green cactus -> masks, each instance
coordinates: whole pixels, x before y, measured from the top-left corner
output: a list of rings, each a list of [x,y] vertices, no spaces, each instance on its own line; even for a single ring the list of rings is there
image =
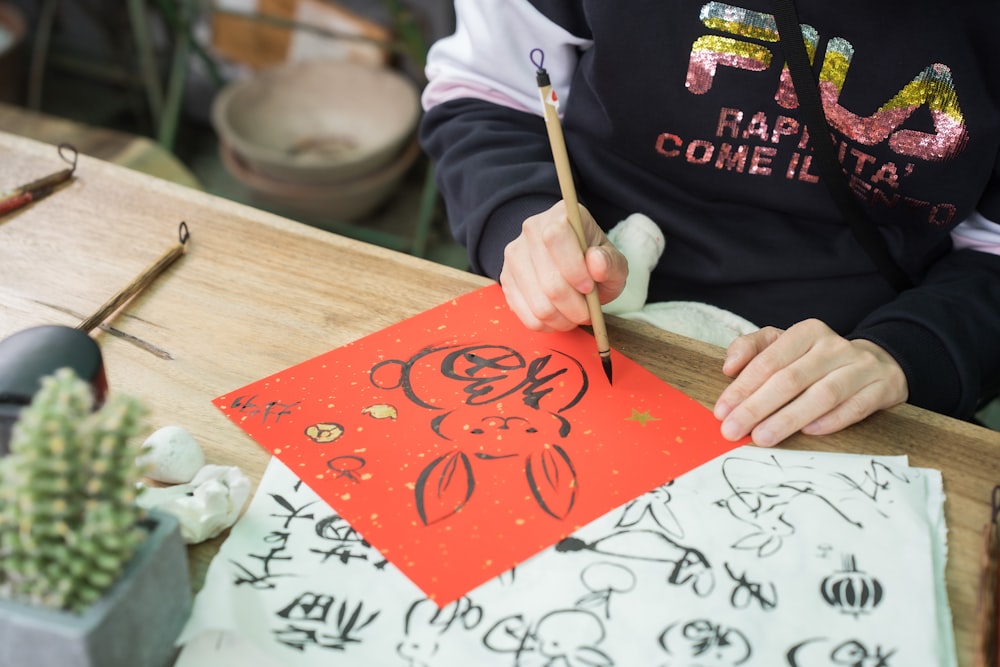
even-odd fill
[[[8,457],[0,459],[0,596],[24,603],[80,612],[102,596],[113,584],[145,535],[139,523],[144,511],[136,504],[137,484],[143,472],[134,463],[142,444],[138,438],[147,409],[132,397],[112,394],[96,412],[91,387],[66,367],[45,378],[31,404],[23,409],[13,430]]]

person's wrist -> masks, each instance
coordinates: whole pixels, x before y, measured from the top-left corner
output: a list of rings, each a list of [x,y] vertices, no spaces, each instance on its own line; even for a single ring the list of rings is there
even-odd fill
[[[891,403],[896,404],[905,402],[908,397],[908,385],[905,373],[897,360],[883,348],[870,340],[859,338],[851,340],[852,345],[873,355],[882,369],[881,375],[886,382]]]

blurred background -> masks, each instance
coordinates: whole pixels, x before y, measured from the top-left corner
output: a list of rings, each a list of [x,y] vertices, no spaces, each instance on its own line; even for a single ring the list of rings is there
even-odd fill
[[[53,143],[70,142],[83,153],[310,224],[462,269],[468,268],[465,251],[451,240],[442,204],[433,185],[432,166],[415,141],[425,53],[431,42],[454,31],[453,0],[0,0],[0,130]],[[978,415],[987,425],[1000,430],[1000,400]]]
[[[451,241],[441,204],[431,180],[431,166],[414,140],[425,53],[430,43],[454,30],[452,0],[0,0],[0,130],[57,144],[68,140],[81,152],[317,226],[465,269],[465,252]]]

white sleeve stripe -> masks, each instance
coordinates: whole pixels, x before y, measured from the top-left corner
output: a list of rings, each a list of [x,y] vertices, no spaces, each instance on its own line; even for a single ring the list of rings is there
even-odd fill
[[[422,102],[424,109],[428,109],[450,100],[466,98],[473,98],[488,101],[503,106],[539,115],[541,114],[540,101],[531,108],[523,106],[519,100],[504,95],[499,91],[486,85],[469,82],[453,81],[449,85],[442,82],[438,85],[425,89],[422,95]]]
[[[988,219],[978,212],[974,212],[972,215],[953,229],[951,233],[953,244],[955,249],[967,248],[1000,256],[1000,224]]]
[[[526,0],[455,0],[456,32],[436,42],[428,52],[426,72],[428,83],[423,91],[422,101],[425,109],[460,96],[470,96],[541,114],[541,104],[535,79],[535,69],[530,58],[531,51],[539,47],[545,54],[544,64],[557,95],[568,100],[570,80],[576,67],[578,49],[588,49],[593,42],[573,35],[545,17]]]

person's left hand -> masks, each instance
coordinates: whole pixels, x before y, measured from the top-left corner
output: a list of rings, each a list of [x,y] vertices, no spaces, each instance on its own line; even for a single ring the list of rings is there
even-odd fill
[[[714,414],[722,423],[721,430],[725,438],[735,441],[749,434],[756,445],[773,446],[798,431],[815,435],[832,433],[859,421],[877,411],[904,402],[908,395],[906,378],[898,363],[882,348],[867,340],[846,340],[820,321],[813,319],[798,323],[785,331],[770,326],[740,337],[730,343],[722,371],[735,379],[721,394],[715,405]]]

